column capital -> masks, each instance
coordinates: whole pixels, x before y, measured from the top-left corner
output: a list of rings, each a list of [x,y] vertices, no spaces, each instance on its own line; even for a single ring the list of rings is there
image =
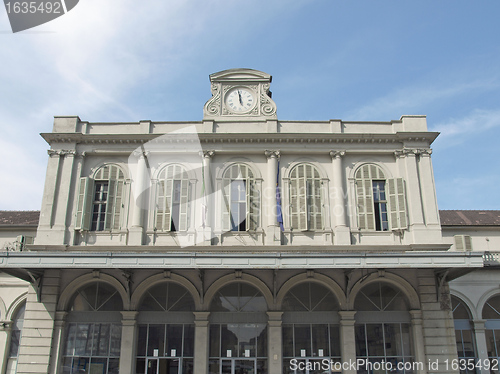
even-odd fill
[[[280,156],[280,150],[266,150],[264,153],[268,159],[271,158],[279,158]]]
[[[150,153],[149,151],[145,151],[137,149],[132,152],[132,154],[133,156],[139,158],[139,159],[143,159],[148,157]]]
[[[122,311],[120,312],[122,316],[122,321],[127,320],[134,320],[134,322],[136,318],[138,314],[138,312],[137,311]]]
[[[337,159],[339,159],[345,156],[346,152],[345,150],[333,150],[329,152],[330,158],[331,156],[332,160]]]
[[[193,313],[195,317],[195,321],[208,321],[208,320],[210,313],[211,312],[203,312],[199,311],[201,312],[193,312]]]
[[[482,319],[476,319],[472,321],[474,328],[475,331],[484,331],[485,329],[485,324],[486,320]]]
[[[417,150],[417,154],[421,156],[430,157],[430,156],[432,153],[432,149],[428,148],[424,149],[419,149]]]
[[[46,152],[48,152],[49,157],[66,156],[66,155],[74,157],[77,153],[76,154],[76,150],[57,150],[50,149]]]
[[[201,152],[203,157],[206,158],[210,159],[215,155],[215,151],[213,150],[205,150]]]
[[[269,321],[280,321],[281,323],[283,312],[281,311],[268,311],[266,312],[269,318]]]
[[[55,321],[64,321],[66,318],[68,314],[68,312],[64,311],[56,311],[55,316]]]
[[[355,317],[356,311],[339,311],[338,313],[340,317],[340,324],[343,325],[354,324],[355,322]]]
[[[411,322],[414,324],[422,324],[422,311],[420,310],[411,310],[409,311],[411,318]]]
[[[0,331],[10,331],[12,329],[13,321],[1,321],[0,324]]]

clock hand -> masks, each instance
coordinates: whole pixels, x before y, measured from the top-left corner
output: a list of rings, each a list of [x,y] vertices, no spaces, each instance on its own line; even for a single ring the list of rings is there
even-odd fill
[[[240,105],[243,105],[242,99],[241,92],[242,91],[238,90],[238,93]]]

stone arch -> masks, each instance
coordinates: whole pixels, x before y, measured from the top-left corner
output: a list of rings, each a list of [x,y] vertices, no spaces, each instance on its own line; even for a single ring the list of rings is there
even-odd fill
[[[302,164],[307,164],[311,165],[317,169],[319,173],[322,180],[329,180],[327,171],[325,169],[320,163],[312,159],[308,158],[301,158],[300,160],[294,161],[290,163],[283,174],[283,178],[290,179],[290,175],[294,168],[299,165]]]
[[[355,175],[359,168],[360,168],[365,165],[374,165],[378,167],[384,172],[385,178],[386,179],[392,178],[393,173],[389,170],[385,164],[378,161],[372,160],[374,161],[367,161],[357,162],[350,170],[348,179],[351,179],[356,180]]]
[[[62,292],[57,306],[57,311],[66,311],[69,302],[77,290],[84,286],[94,282],[101,281],[113,286],[120,295],[123,303],[123,310],[130,310],[130,302],[128,294],[126,290],[122,284],[114,277],[110,275],[102,273],[95,274],[95,271],[78,277],[69,283]]]
[[[177,274],[171,273],[169,275],[165,273],[161,273],[149,277],[140,283],[136,289],[133,293],[131,298],[130,309],[133,310],[137,310],[139,303],[146,292],[150,288],[164,282],[170,282],[175,283],[187,289],[193,298],[195,306],[195,310],[201,310],[202,306],[200,295],[197,289],[193,284],[193,283],[186,278]]]
[[[341,287],[332,279],[322,274],[314,273],[311,277],[306,273],[303,273],[296,275],[286,281],[281,287],[277,295],[277,299],[276,304],[277,310],[281,310],[283,301],[287,293],[294,287],[302,283],[309,282],[314,282],[322,285],[326,287],[333,293],[340,305],[340,310],[344,310],[347,306],[347,302],[345,294]]]
[[[260,169],[252,161],[248,159],[236,158],[237,159],[232,159],[224,163],[217,172],[216,180],[221,180],[228,169],[234,165],[243,165],[247,167],[252,171],[253,175],[253,179],[262,180],[262,175]]]
[[[471,315],[471,319],[474,320],[480,318],[477,313],[477,311],[474,305],[466,295],[458,291],[454,290],[450,290],[450,295],[456,297],[462,301],[467,307]]]
[[[154,172],[153,177],[150,179],[154,180],[158,180],[159,177],[162,172],[168,167],[172,165],[177,165],[184,169],[186,171],[188,178],[188,180],[195,182],[199,179],[196,175],[195,171],[189,163],[175,162],[165,162],[158,166],[158,167]]]
[[[421,309],[419,296],[415,289],[403,278],[395,274],[386,272],[381,273],[379,272],[375,272],[357,281],[348,293],[347,300],[347,304],[348,310],[354,310],[354,302],[361,289],[370,284],[376,282],[384,282],[393,286],[404,293],[409,303],[410,310],[417,310]]]
[[[491,298],[495,296],[500,296],[500,287],[491,290],[483,294],[479,300],[477,306],[477,314],[480,319],[482,319],[483,311],[485,305],[487,301]]]
[[[25,292],[20,295],[14,300],[6,311],[2,316],[2,320],[12,321],[22,304],[26,302],[27,300],[27,292]]]
[[[229,274],[222,277],[217,280],[210,286],[205,294],[203,306],[203,310],[208,310],[210,306],[212,300],[218,290],[222,287],[231,283],[238,282],[242,282],[248,284],[257,288],[261,292],[265,299],[269,310],[274,310],[274,301],[272,293],[266,284],[261,280],[255,276],[243,273],[240,275],[233,273],[234,274]]]
[[[115,166],[121,170],[124,176],[124,180],[128,180],[130,179],[130,175],[128,173],[128,168],[124,167],[120,164],[115,162],[110,162],[102,161],[97,164],[91,168],[90,173],[90,177],[94,178],[97,172],[102,168],[106,166]]]
[[[2,298],[0,296],[0,320],[4,320],[6,319],[6,315],[7,311],[5,304]]]

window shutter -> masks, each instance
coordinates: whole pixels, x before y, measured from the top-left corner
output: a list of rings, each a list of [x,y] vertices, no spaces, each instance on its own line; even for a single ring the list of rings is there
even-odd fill
[[[157,203],[156,226],[155,226],[157,230],[164,230],[164,225],[165,203],[166,199],[165,198],[165,181],[162,177],[157,184]]]
[[[256,181],[252,179],[247,179],[246,186],[246,199],[247,197],[246,206],[247,210],[246,221],[246,229],[254,231],[258,229],[259,223],[259,192],[257,188]]]
[[[188,205],[189,181],[186,179],[181,179],[181,191],[180,202],[179,225],[179,231],[186,231],[188,227]]]
[[[302,231],[307,231],[308,227],[307,222],[308,207],[307,194],[308,194],[306,180],[306,165],[299,165],[297,168],[297,197],[298,209],[297,216],[298,224],[296,228]]]
[[[106,202],[105,228],[105,230],[110,230],[114,228],[114,223],[113,225],[114,217],[115,205],[116,189],[117,185],[116,180],[110,179],[108,183],[108,194]]]
[[[375,230],[374,204],[373,200],[372,181],[369,179],[356,180],[357,194],[358,222],[359,229]]]
[[[81,177],[79,185],[78,199],[76,208],[75,225],[75,230],[89,230],[90,226],[90,220],[92,213],[92,204],[93,200],[94,188],[93,179],[86,177]]]
[[[315,178],[310,180],[307,184],[308,190],[308,217],[309,229],[314,230],[319,230],[323,229],[322,214],[322,203],[321,192],[322,194],[321,181]]]
[[[388,189],[388,195],[390,223],[392,229],[406,229],[408,225],[407,222],[406,204],[405,193],[405,186],[403,178],[397,178],[393,179],[387,179]]]
[[[229,231],[231,230],[230,219],[230,209],[229,205],[230,195],[230,184],[231,180],[229,179],[223,179],[222,194],[222,230],[225,231]]]
[[[456,249],[458,251],[471,251],[472,249],[472,245],[471,236],[467,235],[455,235],[454,238]]]
[[[125,184],[123,179],[121,179],[116,181],[116,192],[115,199],[113,205],[113,229],[118,230],[122,228],[121,218],[122,219],[121,215],[123,204],[123,199],[125,192]]]

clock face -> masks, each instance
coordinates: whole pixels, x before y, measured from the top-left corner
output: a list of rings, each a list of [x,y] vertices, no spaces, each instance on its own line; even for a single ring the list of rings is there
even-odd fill
[[[227,108],[234,113],[245,113],[253,109],[256,103],[256,99],[254,93],[250,89],[242,87],[237,87],[232,89],[226,94],[225,103]]]

